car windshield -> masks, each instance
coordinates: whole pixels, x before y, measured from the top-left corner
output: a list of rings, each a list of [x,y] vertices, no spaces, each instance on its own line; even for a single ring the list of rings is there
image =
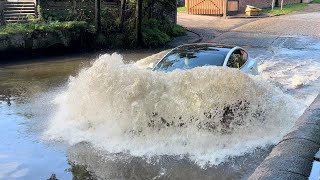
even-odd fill
[[[207,45],[198,46],[200,45],[196,46],[193,46],[181,47],[174,50],[165,56],[156,66],[153,70],[156,71],[162,71],[169,72],[173,71],[177,69],[191,69],[196,67],[207,66],[223,66],[224,61],[226,57],[226,56],[230,49],[228,48],[223,48],[211,47]]]

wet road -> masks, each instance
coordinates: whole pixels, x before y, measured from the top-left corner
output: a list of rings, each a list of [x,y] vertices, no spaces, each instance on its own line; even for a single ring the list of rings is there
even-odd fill
[[[110,179],[114,178],[127,179],[133,178],[140,179],[192,179],[196,178],[209,179],[215,178],[220,179],[234,178],[239,179],[248,177],[270,151],[270,148],[257,150],[244,156],[230,159],[225,163],[203,169],[196,164],[186,158],[170,156],[164,156],[150,160],[131,156],[127,154],[110,154],[94,148],[86,143],[81,143],[73,146],[63,143],[47,141],[42,139],[43,130],[47,127],[48,117],[52,115],[51,107],[48,102],[53,99],[48,94],[57,91],[65,86],[70,75],[76,75],[80,69],[90,66],[90,61],[94,59],[95,55],[88,55],[79,57],[64,57],[59,60],[46,60],[42,62],[33,62],[16,65],[6,65],[0,67],[0,87],[1,91],[0,106],[0,125],[1,129],[0,142],[0,179],[45,179],[54,174],[60,179],[70,179],[74,177],[80,179],[84,177]],[[317,94],[320,84],[318,79],[320,70],[318,56],[311,54],[307,56],[300,51],[285,49],[272,50],[261,48],[250,48],[249,53],[259,61],[261,74],[259,77],[271,82],[281,88],[282,90],[307,106]],[[134,61],[153,53],[149,52],[131,56],[127,54],[126,59]]]

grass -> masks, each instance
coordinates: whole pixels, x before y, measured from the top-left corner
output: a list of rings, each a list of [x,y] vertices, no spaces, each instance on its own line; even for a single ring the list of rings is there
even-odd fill
[[[52,22],[31,22],[19,24],[15,23],[5,25],[0,27],[0,35],[11,34],[25,34],[32,33],[36,31],[45,32],[51,32],[64,30],[79,29],[86,29],[88,25],[86,22],[76,21],[72,21],[62,22],[54,21]]]
[[[314,0],[313,3],[320,3],[320,0]]]
[[[187,11],[187,7],[178,7],[177,10],[179,12],[186,12]]]
[[[301,11],[305,9],[308,5],[309,4],[303,3],[298,3],[296,4],[292,4],[284,6],[283,7],[282,11],[280,7],[275,7],[273,11],[272,12],[271,8],[263,9],[263,11],[262,12],[267,14],[271,14],[275,16],[283,15],[288,14],[289,14],[296,11]],[[316,1],[320,1],[320,0],[316,0]]]

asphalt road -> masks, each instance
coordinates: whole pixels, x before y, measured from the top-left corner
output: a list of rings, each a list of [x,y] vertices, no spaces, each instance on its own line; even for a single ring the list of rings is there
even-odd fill
[[[202,38],[202,42],[212,42],[244,46],[256,53],[277,52],[282,50],[294,57],[291,53],[297,53],[298,59],[304,60],[300,57],[308,56],[311,59],[315,59],[319,60],[320,40],[320,5],[311,3],[305,11],[282,16],[275,17],[242,19],[224,19],[220,17],[208,16],[196,16],[183,13],[178,13],[178,23],[183,26],[199,34]],[[255,171],[249,179],[308,179],[311,169],[315,153],[319,150],[320,144],[319,138],[320,134],[320,94],[300,118],[293,128],[274,149]]]
[[[219,17],[212,16],[190,15],[183,13],[178,13],[178,24],[179,24],[201,35],[202,37],[202,42],[212,42],[228,44],[234,44],[244,46],[267,48],[274,47],[278,48],[301,49],[310,49],[319,50],[320,48],[320,5],[315,4],[311,4],[306,11],[295,13],[289,15],[263,18],[252,18],[248,19],[246,18],[226,19]]]

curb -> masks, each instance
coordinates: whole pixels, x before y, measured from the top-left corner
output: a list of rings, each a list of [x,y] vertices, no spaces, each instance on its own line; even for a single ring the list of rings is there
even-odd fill
[[[202,41],[203,40],[203,36],[202,36],[199,34],[191,30],[187,29],[186,31],[190,32],[197,35],[199,38],[192,43],[198,43]]]
[[[184,36],[180,36],[183,38],[185,39],[183,39],[181,39],[177,41],[176,39],[176,41],[172,41],[169,43],[168,43],[167,47],[172,48],[174,48],[181,45],[186,44],[198,43],[202,41],[203,39],[203,37],[199,34],[193,31],[186,29],[187,32],[191,33],[196,36],[198,37],[192,37],[190,38],[191,41],[188,40],[190,39],[186,39],[187,38],[191,36],[186,35]]]
[[[268,15],[254,16],[244,16],[246,15],[238,16],[228,16],[225,18],[230,19],[258,19],[265,18],[276,17],[274,15],[266,14]]]
[[[315,154],[317,153],[320,147],[320,93],[314,101],[304,113],[296,122],[294,127],[290,131],[273,149],[269,156],[264,160],[250,177],[249,180],[254,180],[289,179],[296,179],[298,180],[303,179],[307,180],[310,175],[311,169]]]

